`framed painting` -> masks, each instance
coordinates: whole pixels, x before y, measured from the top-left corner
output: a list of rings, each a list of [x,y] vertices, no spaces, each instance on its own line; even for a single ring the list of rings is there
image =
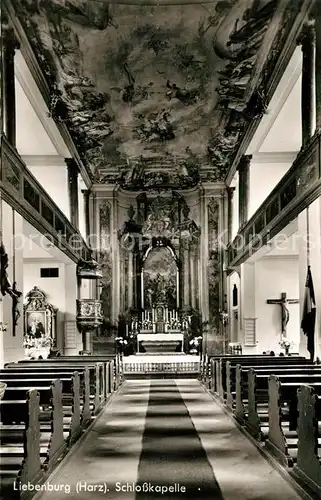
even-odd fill
[[[45,293],[36,286],[26,295],[27,301],[24,306],[24,322],[25,326],[24,331],[25,336],[37,339],[45,337],[50,337],[54,343],[56,340],[56,321],[57,309],[52,304],[48,303],[47,298]]]

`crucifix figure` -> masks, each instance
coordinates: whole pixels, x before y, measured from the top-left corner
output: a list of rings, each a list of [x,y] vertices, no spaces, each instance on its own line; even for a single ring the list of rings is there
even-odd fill
[[[289,311],[287,305],[290,304],[294,304],[299,303],[299,299],[287,299],[287,297],[286,293],[281,293],[281,298],[279,299],[271,299],[267,300],[268,305],[269,304],[277,304],[281,306],[281,320],[282,336],[286,336],[286,330],[289,319]]]

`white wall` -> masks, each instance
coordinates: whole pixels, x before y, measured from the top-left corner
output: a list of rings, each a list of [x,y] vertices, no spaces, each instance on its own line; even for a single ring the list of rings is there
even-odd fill
[[[257,319],[256,328],[258,344],[257,347],[257,352],[262,352],[266,350],[274,350],[276,353],[281,351],[279,344],[281,333],[281,307],[278,305],[266,304],[267,299],[279,299],[282,292],[286,292],[288,299],[299,299],[299,261],[298,256],[292,256],[290,257],[281,257],[265,258],[255,263],[255,312]],[[295,343],[295,352],[298,352],[298,348],[300,339],[300,319],[299,304],[289,304],[288,306],[290,317],[287,329],[287,337]]]
[[[252,159],[250,169],[250,185],[249,208],[248,218],[251,218],[252,216],[268,196],[291,166],[291,163],[261,163],[253,161]]]
[[[297,152],[300,150],[302,142],[301,131],[301,77],[300,75],[273,124],[260,149],[261,152]]]
[[[86,231],[85,214],[84,194],[80,191],[87,188],[80,174],[78,176],[78,208],[79,226],[79,230],[84,239],[86,239]]]
[[[67,166],[30,166],[28,168],[56,204],[66,217],[70,220],[69,198],[68,189],[68,181]]]
[[[23,293],[25,302],[25,296],[34,286],[38,286],[47,296],[48,302],[58,309],[57,320],[57,345],[61,348],[63,344],[64,328],[64,317],[66,309],[66,294],[65,265],[51,260],[49,263],[33,262],[25,262],[23,267],[24,279]],[[40,268],[48,268],[59,267],[59,278],[40,278]]]
[[[230,342],[234,342],[243,341],[240,338],[240,317],[239,312],[240,300],[240,276],[235,272],[228,277],[229,295],[228,294],[229,313],[229,336]],[[238,306],[233,306],[233,290],[235,284],[238,290]],[[235,318],[235,312],[238,312],[238,319]]]
[[[8,258],[8,263],[7,274],[11,284],[16,281],[17,290],[23,291],[23,278],[22,269],[23,257],[21,245],[19,245],[23,224],[22,216],[18,214],[6,203],[1,200],[0,221],[0,227],[2,235],[2,239]],[[3,367],[4,363],[16,361],[23,358],[23,316],[22,299],[19,303],[18,308],[20,314],[14,336],[13,331],[12,298],[7,294],[3,297],[0,292],[0,323],[3,323],[5,330],[0,332],[0,367]]]

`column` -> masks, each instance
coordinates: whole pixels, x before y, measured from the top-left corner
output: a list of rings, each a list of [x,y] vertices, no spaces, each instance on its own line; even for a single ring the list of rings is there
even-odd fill
[[[70,214],[70,222],[77,230],[79,226],[79,218],[78,185],[78,175],[79,171],[78,166],[74,159],[70,158],[65,159],[68,171],[68,186],[69,192]]]
[[[196,306],[196,298],[195,291],[196,293],[195,278],[195,272],[196,250],[194,246],[191,247],[190,258],[190,304],[195,310]]]
[[[15,88],[15,76],[14,61],[15,51],[19,46],[19,45],[15,37],[13,29],[8,26],[4,26],[2,35],[3,37],[3,47],[2,51],[3,63],[3,81],[4,121],[3,125],[6,136],[10,144],[15,147],[16,145],[16,111]]]
[[[133,254],[129,249],[128,251],[128,308],[131,308],[133,305]]]
[[[89,243],[90,227],[90,213],[89,204],[90,190],[86,189],[81,191],[84,197],[85,218],[85,225],[86,237],[87,243]]]
[[[321,131],[321,7],[319,2],[316,2],[314,15],[315,19],[315,81],[316,103],[316,131]]]
[[[183,256],[184,266],[184,288],[183,292],[184,306],[190,306],[189,293],[190,295],[190,279],[189,258],[189,249],[186,243],[185,242],[186,247],[184,246]]]
[[[249,182],[250,164],[252,156],[250,155],[244,155],[241,159],[238,166],[239,178],[239,229],[241,229],[246,223],[248,219],[249,199]]]
[[[228,220],[227,227],[227,237],[228,243],[232,241],[233,223],[233,200],[234,192],[235,188],[228,187],[227,190],[227,203],[228,207],[227,208],[228,212],[227,216]]]
[[[302,147],[305,148],[313,134],[313,111],[314,97],[313,93],[314,81],[314,27],[311,25],[306,25],[303,29],[299,40],[302,46],[303,61],[302,66],[302,75],[301,98],[302,137]]]

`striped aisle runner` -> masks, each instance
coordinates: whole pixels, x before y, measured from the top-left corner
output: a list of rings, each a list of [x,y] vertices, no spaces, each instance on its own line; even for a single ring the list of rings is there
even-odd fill
[[[167,381],[161,380],[151,381],[148,407],[138,472],[138,478],[137,485],[141,487],[142,491],[136,493],[136,499],[141,499],[151,500],[155,498],[161,498],[165,500],[172,500],[176,498],[211,500],[222,500],[223,497],[197,433],[176,383],[172,380]]]

